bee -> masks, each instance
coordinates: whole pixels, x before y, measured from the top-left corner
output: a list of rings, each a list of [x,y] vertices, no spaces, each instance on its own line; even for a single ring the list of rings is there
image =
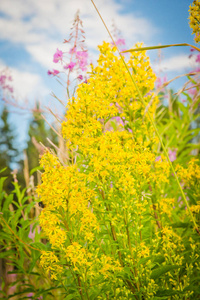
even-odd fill
[[[37,203],[39,204],[38,205],[42,208],[44,208],[44,205],[42,201],[41,201]]]

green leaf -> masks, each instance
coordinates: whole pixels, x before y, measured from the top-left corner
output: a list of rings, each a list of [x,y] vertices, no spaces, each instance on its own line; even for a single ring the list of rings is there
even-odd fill
[[[30,265],[28,272],[30,274],[35,266],[37,261],[38,261],[39,257],[40,257],[40,253],[34,258],[36,259],[33,259]]]
[[[35,248],[41,250],[47,250],[48,244],[45,245],[45,244],[37,242],[33,242],[35,243],[31,243],[30,245]]]
[[[3,212],[9,209],[9,206],[13,200],[13,194],[11,194],[8,196],[7,197],[3,205],[3,207],[2,212]]]
[[[178,265],[166,265],[161,267],[160,267],[153,270],[151,274],[150,278],[155,280],[156,279],[163,275],[164,274],[170,271],[181,267]]]
[[[2,173],[8,168],[6,167],[2,169],[1,168],[0,173]]]
[[[170,225],[174,228],[187,228],[191,227],[191,229],[193,224],[186,222],[175,222],[177,223],[173,223]]]
[[[76,299],[73,297],[77,296],[77,293],[72,293],[74,294],[70,294],[63,299],[67,300]]]
[[[8,297],[9,300],[11,298],[18,295],[22,295],[26,293],[30,293],[35,291],[34,288],[30,288],[30,287],[26,289],[25,288],[22,292],[18,292],[13,294],[9,296]],[[24,299],[20,297],[20,298],[17,299]]]
[[[42,171],[43,169],[43,167],[39,166],[38,166],[34,168],[30,171],[30,175],[34,174],[32,173],[39,171],[37,170]]]
[[[195,46],[192,45],[187,43],[184,43],[180,44],[176,44],[164,45],[152,46],[148,47],[144,47],[136,48],[120,52],[123,53],[132,52],[139,51],[152,50],[164,48],[178,46],[189,46],[199,51],[200,51],[200,49]]]
[[[184,292],[171,290],[165,289],[167,290],[159,290],[157,291],[155,296],[157,297],[161,297],[168,296],[177,295],[184,294]]]
[[[8,178],[6,177],[1,177],[0,180],[0,190],[2,193],[3,189],[3,185],[4,181]],[[4,169],[3,168],[3,170],[4,170]]]
[[[4,258],[12,255],[14,252],[13,250],[9,250],[4,252],[3,253],[1,248],[0,258]]]

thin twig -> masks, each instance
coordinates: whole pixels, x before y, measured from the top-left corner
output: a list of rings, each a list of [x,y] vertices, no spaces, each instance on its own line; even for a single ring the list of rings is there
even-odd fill
[[[47,120],[44,116],[45,115],[41,115],[42,117],[47,123],[56,134],[60,137],[62,137],[56,130]]]

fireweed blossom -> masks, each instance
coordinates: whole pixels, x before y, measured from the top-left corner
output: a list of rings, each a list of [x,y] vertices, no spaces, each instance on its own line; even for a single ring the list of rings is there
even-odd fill
[[[171,162],[175,161],[177,157],[177,149],[172,150],[170,149],[169,148],[168,154]]]
[[[133,87],[130,77],[121,60],[116,54],[116,48],[105,42],[99,48],[100,52],[97,67],[91,66],[90,76],[86,82],[79,85],[75,96],[68,101],[66,119],[62,124],[62,134],[65,139],[70,159],[67,165],[62,165],[58,158],[48,150],[43,156],[40,163],[44,168],[41,185],[37,189],[38,194],[45,206],[40,216],[40,225],[51,246],[51,251],[43,251],[41,258],[41,264],[51,278],[57,280],[62,280],[66,284],[74,284],[74,273],[77,277],[76,284],[84,295],[85,291],[81,286],[87,287],[87,295],[93,295],[93,286],[98,289],[97,283],[101,282],[99,293],[103,290],[110,299],[128,299],[137,294],[141,289],[145,299],[153,299],[160,284],[150,276],[153,266],[148,256],[162,255],[168,264],[183,263],[182,252],[184,248],[181,238],[172,229],[169,220],[172,216],[171,212],[174,206],[175,198],[168,196],[172,190],[169,189],[172,179],[169,164],[162,154],[160,160],[156,160],[158,142],[153,128],[144,108],[138,98],[137,92]],[[146,105],[150,102],[149,113],[154,116],[158,100],[152,91],[155,85],[156,77],[151,68],[149,59],[144,52],[136,52],[128,59],[127,64],[135,79],[143,95]],[[188,282],[181,279],[174,284],[176,289],[187,288]],[[98,298],[105,299],[104,294]],[[170,278],[167,287],[170,285]]]
[[[8,92],[12,94],[13,92],[13,87],[11,85],[12,80],[13,82],[12,76],[10,74],[8,69],[4,69],[0,71],[0,91],[5,93]]]
[[[61,72],[55,69],[51,70],[53,71],[48,70],[47,74],[50,75],[56,76],[57,75]]]
[[[64,69],[70,69],[68,70],[72,71],[76,65],[76,63],[75,62],[71,62],[65,66],[64,65]]]
[[[199,63],[200,63],[200,54],[198,54],[195,61]]]
[[[62,61],[63,57],[63,52],[61,50],[57,49],[57,50],[53,57],[53,62],[55,63],[59,63],[57,62]]]
[[[88,53],[85,51],[77,51],[76,53],[76,57],[78,61],[78,64],[80,68],[82,71],[86,71],[87,70],[88,60],[87,62],[88,57]]]
[[[82,28],[82,22],[79,17],[79,12],[76,13],[74,21],[70,35],[68,40],[64,39],[64,43],[72,44],[70,50],[66,52],[64,52],[58,49],[57,50],[53,57],[53,63],[61,63],[62,70],[58,71],[56,70],[48,71],[48,75],[56,76],[60,72],[59,79],[67,84],[67,94],[69,98],[71,97],[69,87],[74,80],[74,76],[77,80],[77,84],[81,81],[86,82],[87,78],[86,77],[86,73],[88,66],[88,54],[84,43],[85,39],[84,32]]]

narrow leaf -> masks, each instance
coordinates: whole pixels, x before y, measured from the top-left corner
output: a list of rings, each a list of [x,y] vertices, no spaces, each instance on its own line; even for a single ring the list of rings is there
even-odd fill
[[[144,47],[136,48],[123,51],[121,53],[133,52],[138,51],[152,50],[164,48],[178,46],[189,46],[195,49],[200,52],[200,49],[193,45],[185,43],[181,43],[183,44],[178,44],[162,45],[154,46]]]
[[[154,280],[158,278],[164,274],[170,271],[181,267],[178,265],[166,265],[161,267],[160,267],[152,271],[151,275],[151,279],[155,279]]]

